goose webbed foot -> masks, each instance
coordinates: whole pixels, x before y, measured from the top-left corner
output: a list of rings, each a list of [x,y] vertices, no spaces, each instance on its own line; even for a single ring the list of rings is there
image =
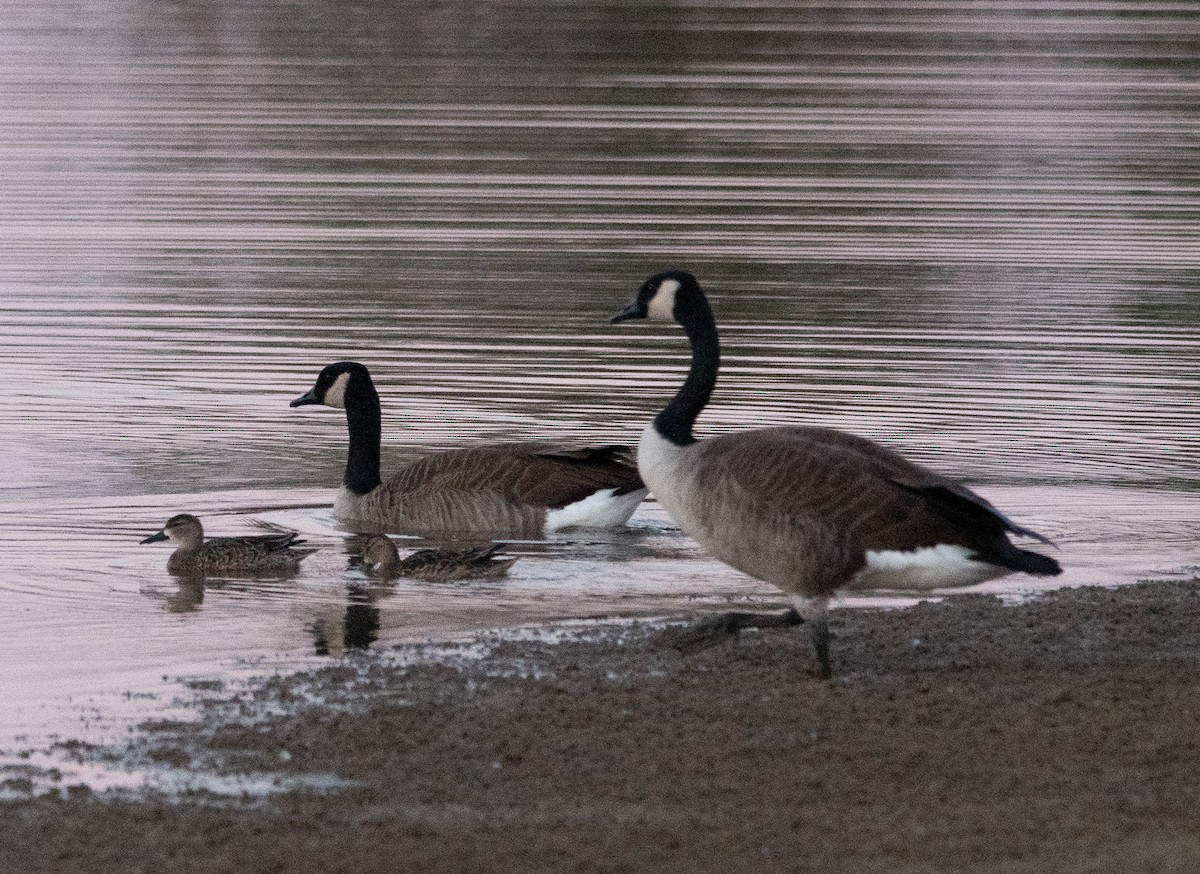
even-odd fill
[[[700,651],[735,638],[742,629],[753,629],[789,627],[801,624],[804,620],[794,608],[782,613],[774,614],[733,611],[706,618],[685,629],[674,634],[671,643],[680,653],[685,655]]]

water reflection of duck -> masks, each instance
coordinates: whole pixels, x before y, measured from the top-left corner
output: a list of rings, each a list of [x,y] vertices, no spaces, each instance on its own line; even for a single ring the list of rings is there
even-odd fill
[[[375,535],[366,542],[360,561],[366,573],[381,579],[392,579],[403,576],[431,582],[444,582],[458,580],[495,578],[505,575],[517,559],[494,557],[500,547],[496,544],[456,550],[450,549],[421,549],[402,559],[394,542],[386,535]]]
[[[635,301],[611,321],[651,318],[678,322],[691,342],[692,362],[684,385],[645,430],[638,447],[638,467],[659,502],[683,529],[725,563],[787,591],[809,627],[823,678],[830,678],[827,620],[829,599],[840,589],[879,588],[905,591],[971,585],[1015,571],[1051,576],[1062,572],[1055,559],[1012,545],[1008,533],[1050,542],[1013,522],[967,488],[864,438],[823,427],[776,427],[736,432],[698,441],[692,434],[693,423],[709,401],[719,370],[719,339],[712,310],[695,277],[680,270],[654,275],[643,284]]]
[[[167,568],[172,574],[193,575],[231,573],[282,573],[295,570],[302,559],[316,551],[314,547],[296,548],[305,541],[297,539],[296,532],[286,531],[275,534],[247,536],[205,538],[201,522],[196,516],[184,513],[171,517],[160,531],[142,540],[143,544],[169,540],[177,545],[168,560]]]
[[[426,455],[382,482],[380,474],[381,411],[378,394],[366,366],[355,362],[340,362],[324,367],[311,390],[291,402],[291,406],[320,404],[345,410],[349,432],[349,448],[343,483],[333,509],[341,519],[377,524],[399,533],[447,531],[477,532],[526,538],[542,537],[548,531],[574,527],[618,527],[624,525],[647,493],[630,448],[616,445],[595,446],[533,441],[485,444]]]
[[[381,622],[381,612],[374,602],[380,593],[376,591],[352,586],[348,593],[348,601],[340,617],[326,615],[318,617],[310,627],[317,655],[335,655],[354,650],[367,650],[378,639]]]
[[[172,594],[167,595],[165,599],[165,606],[168,611],[174,613],[184,613],[199,610],[203,602],[207,586],[207,582],[202,575],[189,576],[185,575],[177,575],[177,590]]]

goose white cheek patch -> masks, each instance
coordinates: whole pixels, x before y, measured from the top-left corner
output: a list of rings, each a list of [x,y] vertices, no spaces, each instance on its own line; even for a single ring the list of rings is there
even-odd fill
[[[648,307],[648,316],[654,319],[671,320],[675,317],[673,313],[676,294],[680,287],[680,283],[673,279],[667,279],[662,282],[654,296],[650,301]]]
[[[342,373],[334,381],[325,394],[323,403],[328,406],[340,409],[345,407],[345,392],[350,377],[350,373]]]

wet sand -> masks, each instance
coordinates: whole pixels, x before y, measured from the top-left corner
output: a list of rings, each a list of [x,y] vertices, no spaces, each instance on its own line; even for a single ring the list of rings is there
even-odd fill
[[[607,625],[559,643],[483,636],[484,657],[401,667],[393,655],[352,657],[323,670],[211,691],[198,723],[146,725],[138,742],[148,760],[238,773],[335,774],[354,785],[335,791],[294,790],[266,799],[232,800],[205,796],[112,798],[84,791],[3,802],[0,821],[0,871],[158,871],[503,872],[516,871],[1193,872],[1200,866],[1200,585],[1154,583],[1121,588],[1061,590],[1017,607],[973,595],[896,611],[834,611],[834,682],[821,683],[803,628],[747,633],[727,644],[682,658],[652,624]]]

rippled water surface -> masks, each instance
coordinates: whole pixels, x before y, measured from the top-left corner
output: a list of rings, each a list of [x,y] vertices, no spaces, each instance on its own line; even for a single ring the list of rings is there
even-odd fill
[[[0,739],[57,725],[53,703],[267,654],[301,657],[551,618],[674,611],[734,598],[772,599],[772,590],[709,560],[649,502],[625,531],[509,545],[520,558],[506,582],[351,587],[346,533],[328,512],[344,458],[345,420],[332,409],[287,407],[325,364],[350,357],[370,365],[384,400],[385,472],[422,453],[478,439],[560,437],[629,442],[682,378],[688,352],[674,326],[608,326],[647,275],[670,265],[691,268],[710,291],[726,344],[720,385],[702,424],[706,434],[759,424],[817,422],[865,434],[972,483],[1016,518],[1056,539],[1068,586],[1191,573],[1200,562],[1200,370],[1200,115],[1200,12],[1194,3],[634,3],[338,3],[94,2],[70,5],[0,0],[0,432],[6,462],[0,468]],[[180,583],[165,573],[167,550],[137,544],[178,510],[203,515],[211,534],[248,532],[258,520],[296,527],[321,548],[292,579]],[[1018,593],[1040,583],[1012,576],[986,590]]]

